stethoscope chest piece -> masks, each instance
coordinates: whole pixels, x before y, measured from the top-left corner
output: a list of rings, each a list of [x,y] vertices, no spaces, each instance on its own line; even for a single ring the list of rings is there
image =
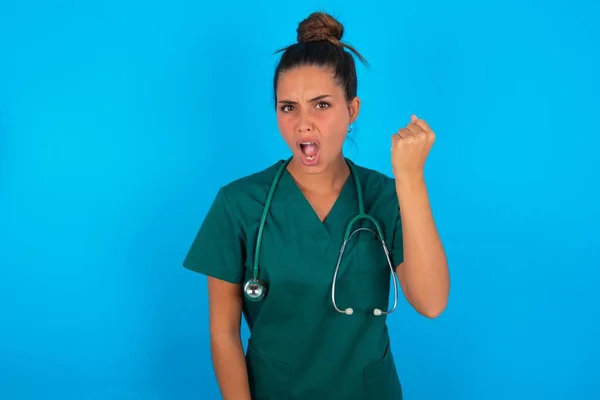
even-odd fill
[[[265,284],[261,281],[257,279],[251,279],[245,282],[244,289],[244,293],[247,299],[251,301],[259,301],[263,299],[266,293],[266,288]]]

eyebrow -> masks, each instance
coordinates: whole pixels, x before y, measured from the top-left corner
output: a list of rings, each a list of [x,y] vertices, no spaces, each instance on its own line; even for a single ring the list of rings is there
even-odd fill
[[[328,97],[332,97],[332,96],[328,94],[324,94],[311,99],[310,102],[321,100]],[[289,100],[281,100],[277,102],[279,103],[292,104],[296,104],[297,102]]]

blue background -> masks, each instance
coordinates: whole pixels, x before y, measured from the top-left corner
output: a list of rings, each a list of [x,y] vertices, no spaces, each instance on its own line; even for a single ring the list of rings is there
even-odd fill
[[[345,40],[357,47],[372,65],[359,70],[362,113],[345,153],[357,162],[390,174],[389,137],[415,113],[429,122],[438,135],[427,165],[427,181],[436,220],[449,257],[452,277],[451,300],[445,313],[434,321],[418,316],[404,301],[389,322],[406,399],[600,399],[600,334],[598,284],[600,277],[600,203],[597,154],[600,126],[599,2],[587,1],[480,2],[461,0],[390,1],[220,2],[201,3],[182,0],[155,2],[4,0],[0,5],[0,399],[219,399],[209,357],[206,280],[180,265],[219,186],[262,168],[289,154],[278,133],[272,103],[271,80],[277,57],[272,52],[295,41],[296,24],[314,10],[327,10],[346,24]]]

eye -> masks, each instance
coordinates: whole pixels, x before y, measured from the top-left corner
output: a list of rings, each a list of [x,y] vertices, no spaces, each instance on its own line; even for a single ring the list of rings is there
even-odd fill
[[[283,112],[287,112],[292,111],[293,107],[293,106],[289,104],[286,104],[282,106],[281,105],[280,110]]]
[[[320,102],[318,103],[317,104],[317,108],[321,108],[324,109],[329,107],[330,105],[329,103],[325,102]]]

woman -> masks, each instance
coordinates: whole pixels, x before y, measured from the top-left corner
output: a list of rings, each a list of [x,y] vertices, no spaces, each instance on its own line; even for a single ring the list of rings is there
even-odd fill
[[[347,48],[364,60],[353,48],[342,43],[343,26],[328,14],[314,13],[298,25],[298,43],[285,49],[273,77],[278,126],[292,153],[290,159],[276,162],[270,167],[230,183],[220,189],[184,261],[185,267],[208,276],[211,349],[215,373],[224,399],[329,399],[402,399],[402,392],[392,352],[386,323],[391,269],[396,271],[402,293],[418,312],[430,318],[438,316],[446,306],[449,289],[449,277],[445,255],[429,207],[423,172],[425,161],[435,135],[424,121],[415,117],[392,137],[391,149],[394,179],[373,170],[356,165],[342,155],[342,145],[360,111],[354,60]],[[361,227],[383,235],[390,257],[371,231],[359,230],[345,246],[341,262],[338,257],[346,234]],[[380,223],[380,232],[371,220],[359,219],[347,232],[347,225],[359,212],[359,193],[364,211]],[[242,311],[251,333],[246,355],[240,339],[240,324]]]

